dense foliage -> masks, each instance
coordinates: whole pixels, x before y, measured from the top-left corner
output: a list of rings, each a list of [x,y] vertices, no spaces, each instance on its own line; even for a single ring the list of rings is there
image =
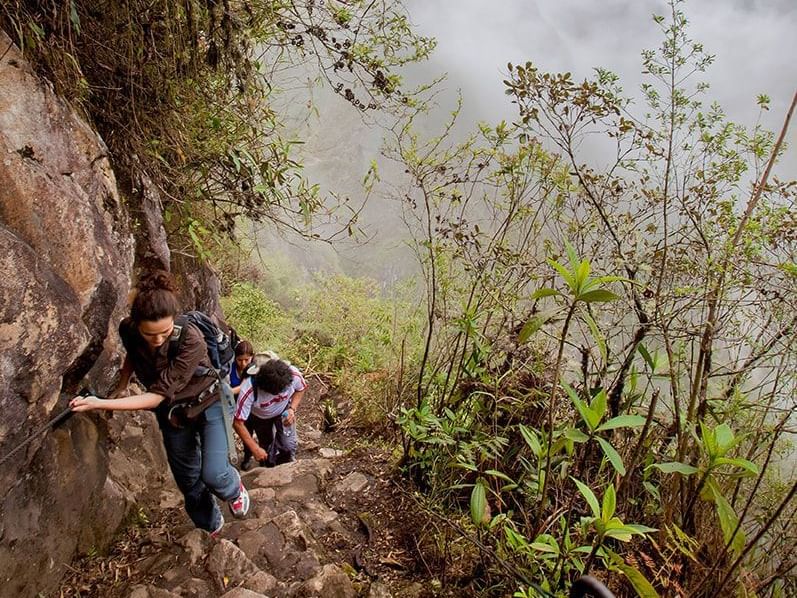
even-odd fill
[[[394,71],[397,66],[427,57],[434,43],[413,33],[401,4],[385,0],[340,2],[305,0],[217,0],[92,2],[76,0],[54,3],[31,0],[11,0],[0,7],[0,24],[69,101],[83,110],[108,145],[117,174],[133,200],[154,184],[154,191],[161,196],[174,247],[207,258],[212,238],[220,233],[232,234],[238,217],[274,223],[313,236],[310,226],[312,216],[340,206],[319,195],[318,188],[305,180],[291,149],[299,140],[284,137],[283,117],[272,108],[272,97],[279,92],[280,74],[292,68],[307,68],[360,110],[394,109],[410,102]]]
[[[795,183],[770,176],[771,166],[783,149],[782,140],[756,126],[752,131],[729,122],[717,104],[703,105],[706,86],[695,80],[713,61],[700,44],[688,38],[686,18],[674,0],[669,17],[655,17],[662,30],[662,46],[644,53],[643,109],[623,95],[617,76],[600,68],[593,79],[576,83],[569,74],[544,74],[531,63],[508,67],[507,92],[519,109],[517,123],[486,127],[462,144],[452,143],[447,134],[425,141],[408,122],[389,144],[388,155],[404,165],[412,181],[400,192],[427,286],[427,340],[418,378],[416,402],[402,413],[408,469],[438,504],[470,506],[470,537],[496,572],[517,580],[519,597],[563,592],[575,575],[601,568],[620,574],[638,595],[712,596],[734,587],[741,595],[781,595],[794,591],[795,485],[790,462],[796,393],[795,296],[797,289]]]

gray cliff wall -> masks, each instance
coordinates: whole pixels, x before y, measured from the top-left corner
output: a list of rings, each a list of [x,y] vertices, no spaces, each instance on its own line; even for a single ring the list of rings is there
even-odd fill
[[[69,398],[87,381],[101,391],[109,387],[121,354],[116,325],[127,312],[127,299],[135,269],[169,265],[170,255],[163,230],[159,202],[143,174],[121,198],[106,146],[94,130],[54,94],[49,84],[38,77],[5,33],[0,31],[0,302],[0,460],[35,430],[64,409]],[[158,490],[171,485],[158,432],[150,413],[105,415],[76,415],[54,430],[41,436],[0,467],[0,596],[34,596],[54,591],[74,555],[105,548],[124,520],[135,500],[158,500]],[[206,304],[218,302],[210,286],[204,287]],[[203,269],[194,264],[188,270],[196,280]]]

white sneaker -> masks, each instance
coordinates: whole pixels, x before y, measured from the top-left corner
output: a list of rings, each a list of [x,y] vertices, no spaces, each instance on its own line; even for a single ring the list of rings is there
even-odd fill
[[[242,482],[240,484],[240,492],[237,498],[229,501],[228,502],[231,511],[234,517],[239,518],[245,517],[248,512],[250,505],[250,500],[249,495]]]

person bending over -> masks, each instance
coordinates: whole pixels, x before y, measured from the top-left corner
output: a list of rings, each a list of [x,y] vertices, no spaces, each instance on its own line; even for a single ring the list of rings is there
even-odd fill
[[[180,310],[171,276],[166,271],[158,271],[140,280],[129,316],[120,323],[119,331],[126,353],[119,382],[107,400],[96,397],[76,397],[69,403],[73,411],[154,409],[161,432],[169,464],[176,483],[184,497],[186,510],[195,526],[217,535],[225,521],[214,496],[228,503],[234,517],[244,517],[249,509],[249,497],[237,471],[228,461],[228,448],[218,379],[213,372],[202,332],[192,324],[187,323],[181,333],[175,325],[175,318]],[[126,388],[133,372],[148,392],[117,399]],[[177,355],[169,355],[170,342],[181,335],[183,340],[177,344]],[[191,420],[181,416],[191,407]]]
[[[243,442],[261,466],[271,466],[295,460],[297,441],[295,424],[297,411],[307,386],[302,374],[297,368],[278,358],[256,355],[255,360],[256,367],[249,367],[253,374],[243,381],[237,402],[233,425]],[[251,415],[252,428],[257,438],[256,442],[246,424]]]

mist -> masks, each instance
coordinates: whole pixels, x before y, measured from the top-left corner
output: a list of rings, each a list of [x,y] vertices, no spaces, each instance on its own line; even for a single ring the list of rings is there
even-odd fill
[[[617,72],[626,95],[641,99],[642,68],[641,51],[658,47],[663,36],[651,15],[667,14],[668,6],[662,1],[612,0],[586,3],[573,0],[542,2],[511,0],[488,4],[477,0],[409,0],[406,6],[419,33],[437,38],[438,46],[429,61],[406,68],[403,75],[408,88],[446,75],[437,88],[436,107],[422,123],[430,136],[437,134],[461,96],[463,103],[454,137],[462,138],[480,122],[514,121],[517,109],[503,91],[508,65],[531,61],[543,71],[571,73],[576,81],[592,75],[596,66]],[[703,101],[718,101],[732,121],[751,127],[759,120],[769,130],[778,131],[797,82],[797,35],[797,3],[786,0],[717,0],[681,4],[689,21],[688,35],[717,58],[705,73],[695,75],[711,85]],[[308,179],[321,185],[322,191],[349,198],[353,210],[365,201],[361,182],[373,159],[379,161],[381,180],[400,179],[401,173],[378,155],[385,131],[371,118],[366,119],[345,100],[309,80],[285,96],[296,106],[295,135],[305,141],[300,153]],[[391,281],[414,272],[413,257],[404,240],[400,205],[379,193],[370,197],[358,221],[363,231],[357,240],[311,246],[288,234],[275,241],[272,230],[261,233],[259,242],[271,251],[281,251],[300,264],[305,276],[314,271],[343,272]],[[797,152],[789,151],[774,172],[791,179],[797,167]],[[760,112],[755,100],[760,93],[771,97],[770,111]],[[786,141],[792,146],[797,142],[797,127],[793,127]],[[315,109],[304,107],[310,92]]]

